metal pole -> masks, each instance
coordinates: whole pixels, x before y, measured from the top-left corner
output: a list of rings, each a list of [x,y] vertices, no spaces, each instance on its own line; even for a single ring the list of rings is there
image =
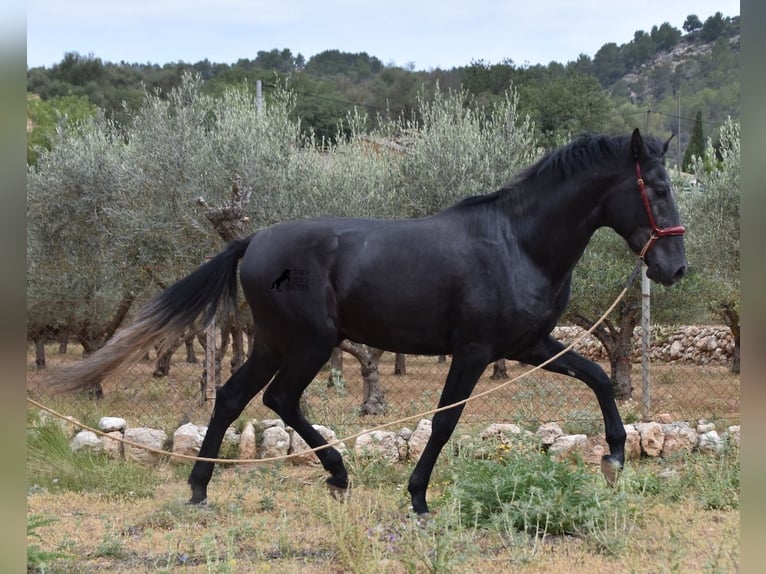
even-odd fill
[[[650,282],[646,273],[648,267],[644,264],[642,268],[641,295],[641,342],[642,358],[641,362],[642,368],[642,420],[648,421],[651,407],[650,382],[650,360],[649,356],[651,339],[650,326],[650,305],[651,293]]]

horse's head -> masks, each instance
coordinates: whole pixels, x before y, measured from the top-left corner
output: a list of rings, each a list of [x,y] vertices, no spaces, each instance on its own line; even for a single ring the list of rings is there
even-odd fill
[[[630,157],[625,164],[631,166],[609,196],[607,207],[608,225],[616,230],[627,242],[631,249],[641,257],[646,264],[648,278],[668,286],[672,284],[685,275],[687,265],[684,244],[684,229],[680,224],[679,214],[669,176],[665,168],[663,159],[670,140],[663,143],[653,138],[644,139],[636,128],[630,139]]]

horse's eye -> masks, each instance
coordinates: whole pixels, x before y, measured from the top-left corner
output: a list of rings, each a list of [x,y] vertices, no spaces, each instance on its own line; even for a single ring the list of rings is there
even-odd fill
[[[669,193],[669,191],[667,187],[661,186],[662,187],[657,187],[655,190],[655,194],[659,197],[666,197]]]

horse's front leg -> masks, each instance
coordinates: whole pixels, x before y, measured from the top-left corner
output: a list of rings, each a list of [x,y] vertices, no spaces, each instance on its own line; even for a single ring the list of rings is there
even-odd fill
[[[598,364],[571,350],[542,368],[546,370],[570,376],[583,381],[594,391],[602,413],[605,427],[605,437],[611,453],[602,456],[601,469],[609,485],[614,485],[624,464],[626,432],[617,407],[610,379]],[[564,349],[564,345],[551,337],[548,337],[522,357],[513,357],[519,360],[534,365],[539,365]]]

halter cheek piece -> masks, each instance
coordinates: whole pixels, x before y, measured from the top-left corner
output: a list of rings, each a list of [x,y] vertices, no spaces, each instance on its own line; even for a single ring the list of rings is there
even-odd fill
[[[636,169],[637,181],[643,204],[646,211],[651,229],[650,236],[647,242],[638,254],[639,258],[643,261],[646,254],[660,237],[671,236],[683,236],[685,233],[685,228],[681,225],[669,227],[661,228],[657,225],[653,215],[651,207],[642,176],[639,162],[637,160]]]

